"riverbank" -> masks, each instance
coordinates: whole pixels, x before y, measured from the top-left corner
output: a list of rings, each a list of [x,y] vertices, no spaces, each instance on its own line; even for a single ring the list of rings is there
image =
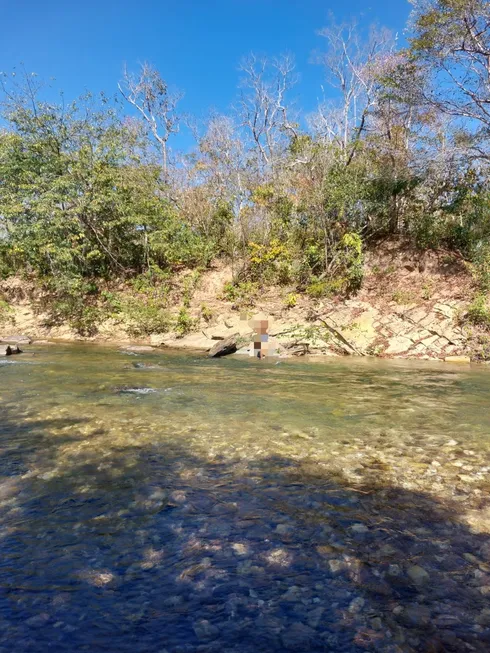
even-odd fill
[[[167,301],[176,315],[184,310],[186,318],[185,329],[154,330],[150,333],[135,335],[132,321],[122,314],[108,315],[98,323],[95,332],[84,336],[67,321],[54,322],[38,290],[26,281],[15,278],[7,279],[0,284],[0,292],[4,299],[3,321],[0,325],[0,338],[17,332],[34,340],[58,340],[100,342],[161,348],[208,350],[219,340],[236,334],[241,346],[250,342],[252,330],[247,321],[253,314],[260,313],[269,316],[270,334],[277,342],[281,356],[334,356],[351,355],[438,360],[457,357],[485,360],[489,348],[485,330],[472,325],[465,319],[474,294],[472,279],[465,266],[456,256],[441,252],[426,252],[423,257],[397,243],[391,243],[366,257],[363,286],[356,296],[348,298],[330,297],[317,298],[295,292],[293,288],[273,286],[257,290],[254,295],[230,297],[229,289],[233,274],[231,267],[219,263],[194,278],[190,293],[189,273],[184,271],[178,275]],[[120,286],[115,295],[124,293],[124,287]]]

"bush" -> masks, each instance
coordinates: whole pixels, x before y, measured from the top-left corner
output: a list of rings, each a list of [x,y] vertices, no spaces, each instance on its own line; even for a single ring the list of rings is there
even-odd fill
[[[276,238],[272,238],[268,244],[260,244],[253,242],[249,242],[248,246],[250,266],[250,274],[254,280],[258,280],[271,282],[278,281],[282,283],[288,283],[290,279],[289,253],[287,247]]]
[[[235,305],[244,307],[247,306],[253,306],[255,303],[255,297],[258,291],[258,284],[251,281],[245,282],[229,282],[225,283],[221,296],[221,298],[235,303]]]
[[[289,293],[286,297],[285,301],[284,303],[286,308],[292,308],[296,306],[298,297],[297,298],[297,294],[293,293]]]
[[[469,323],[486,328],[490,328],[490,310],[487,304],[487,299],[485,294],[479,293],[468,308],[466,315],[466,319]]]
[[[214,315],[214,311],[209,307],[205,304],[201,304],[201,313],[202,317],[206,322],[210,322]]]
[[[344,278],[338,277],[327,280],[321,280],[315,279],[309,284],[306,290],[307,293],[310,297],[320,299],[318,298],[338,295],[342,295],[345,291],[348,285],[348,281]]]
[[[62,324],[67,324],[81,336],[94,336],[105,315],[98,303],[99,290],[96,282],[77,278],[51,278],[44,282],[44,287],[48,294],[43,298],[43,308],[48,312],[47,326],[58,326]]]
[[[175,325],[175,330],[178,335],[182,337],[194,329],[196,325],[196,319],[192,318],[185,307],[180,309],[177,317]]]
[[[12,309],[8,303],[4,300],[0,298],[0,326],[9,323],[12,319]]]
[[[143,298],[135,298],[134,297],[126,300],[123,310],[130,323],[127,331],[134,336],[139,336],[150,335],[154,333],[164,333],[170,330],[172,321],[166,307],[162,305],[160,301],[149,297]]]

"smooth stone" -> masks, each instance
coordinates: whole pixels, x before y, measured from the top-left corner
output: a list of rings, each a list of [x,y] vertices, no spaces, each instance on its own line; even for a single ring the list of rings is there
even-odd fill
[[[307,618],[307,622],[309,627],[316,629],[320,623],[325,610],[323,607],[317,607],[308,613]]]
[[[193,623],[193,629],[198,639],[203,640],[207,640],[214,639],[218,636],[219,632],[218,627],[212,624],[207,620],[203,619]]]
[[[412,604],[404,607],[398,616],[400,622],[408,626],[416,627],[425,626],[430,623],[430,609],[426,606],[416,604]]]
[[[419,585],[423,585],[427,583],[430,579],[428,572],[422,567],[418,565],[411,565],[407,570],[407,574],[414,584]]]
[[[342,572],[345,568],[346,566],[345,562],[344,562],[340,560],[334,559],[329,561],[329,565],[330,571],[334,574],[338,574]]]
[[[355,523],[357,524],[353,524],[350,528],[353,532],[363,534],[369,532],[369,528],[363,524],[361,523]]]
[[[307,651],[312,645],[316,637],[316,631],[310,627],[300,623],[294,623],[282,633],[281,638],[282,643],[285,649],[289,651]]]
[[[466,364],[471,362],[471,360],[469,356],[460,356],[454,355],[452,356],[448,356],[444,358],[445,363],[446,362],[453,363],[466,363]]]
[[[250,355],[250,348],[249,346],[245,346],[240,348],[234,353],[237,355]]]
[[[125,351],[138,352],[149,352],[154,351],[154,347],[147,345],[130,345],[123,348]]]
[[[365,600],[361,597],[355,597],[357,598],[353,599],[349,605],[348,609],[351,614],[355,614],[361,611],[364,606],[365,602]]]

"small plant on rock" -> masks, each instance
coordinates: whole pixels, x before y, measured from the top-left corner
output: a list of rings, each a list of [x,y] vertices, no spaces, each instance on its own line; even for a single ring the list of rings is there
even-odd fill
[[[284,303],[286,308],[288,309],[292,308],[296,306],[298,297],[296,293],[289,293],[286,297]]]

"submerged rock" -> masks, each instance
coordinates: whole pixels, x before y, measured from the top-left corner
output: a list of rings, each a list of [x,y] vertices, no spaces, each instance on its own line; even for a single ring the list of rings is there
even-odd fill
[[[301,623],[294,623],[282,633],[281,638],[282,643],[285,649],[289,651],[306,651],[311,647],[317,635],[314,629]]]
[[[234,353],[236,352],[237,348],[237,341],[238,333],[223,340],[218,341],[210,350],[208,356],[211,357],[219,357]]]
[[[136,352],[149,352],[154,351],[154,347],[146,345],[130,345],[123,348],[125,351]]]
[[[414,584],[419,586],[424,585],[431,579],[427,571],[422,567],[418,565],[411,565],[407,570],[407,574]]]
[[[143,395],[155,393],[158,391],[154,389],[147,387],[119,387],[114,390],[120,394],[136,394]]]
[[[199,640],[210,640],[215,639],[219,634],[219,628],[205,619],[193,622],[193,629],[195,633]]]

